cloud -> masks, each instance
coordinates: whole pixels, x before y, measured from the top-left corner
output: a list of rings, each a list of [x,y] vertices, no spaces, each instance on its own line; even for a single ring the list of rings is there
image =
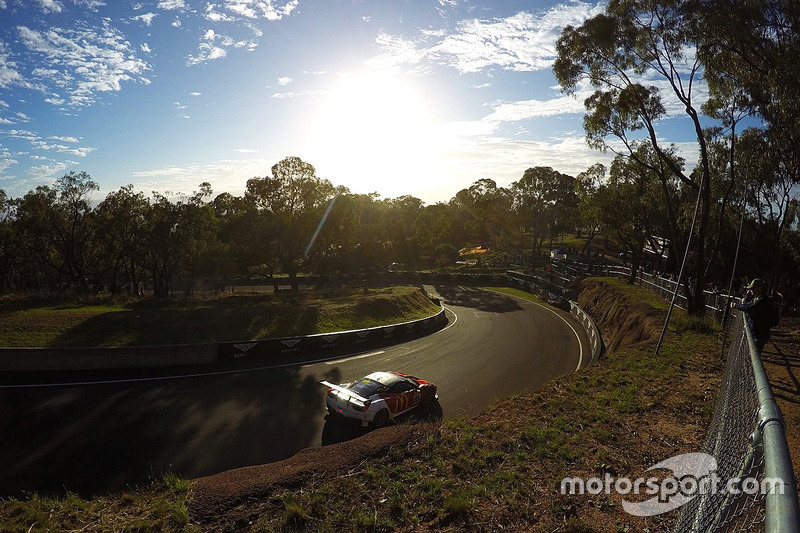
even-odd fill
[[[316,91],[306,91],[304,92],[295,92],[275,93],[270,97],[280,99],[287,99],[316,94]]]
[[[205,181],[209,182],[215,190],[222,190],[237,194],[243,192],[247,180],[258,175],[263,176],[279,158],[268,159],[219,160],[204,164],[197,164],[186,166],[172,166],[148,170],[136,171],[131,174],[131,179],[143,190],[150,190],[184,192],[190,192],[197,189],[198,185]]]
[[[60,13],[63,9],[63,5],[56,0],[34,0],[35,3],[39,5],[39,6],[45,14]]]
[[[119,91],[124,81],[150,82],[142,75],[149,67],[146,62],[136,57],[129,42],[106,19],[100,27],[74,29],[52,28],[46,31],[37,31],[24,26],[17,27],[20,39],[31,55],[31,63],[39,61],[41,70],[32,70],[33,81],[39,81],[42,85],[54,84],[65,89],[69,96],[68,104],[73,107],[89,106],[97,100],[97,93]]]
[[[235,152],[242,153],[258,153],[258,150],[249,149],[243,148],[234,150]]]
[[[246,48],[253,50],[258,44],[251,40],[235,40],[229,36],[217,34],[214,29],[208,29],[202,38],[196,55],[190,55],[187,61],[187,65],[190,66],[206,62],[211,60],[223,58],[227,56],[227,48]]]
[[[11,58],[11,52],[8,45],[0,39],[0,88],[4,88],[12,85],[23,84],[24,82],[22,75],[17,70],[17,65]]]
[[[47,183],[52,180],[53,175],[66,169],[69,165],[65,162],[58,162],[54,161],[49,164],[34,166],[29,168],[27,174],[34,182],[41,183]]]
[[[18,163],[18,162],[14,157],[8,150],[4,148],[0,148],[0,173],[2,173],[9,168],[14,165]]]
[[[227,53],[225,49],[215,44],[218,37],[213,29],[209,29],[203,37],[199,46],[197,55],[191,56],[191,54],[187,60],[187,65],[190,66],[202,63],[209,61],[226,57]]]
[[[8,136],[12,138],[26,140],[31,142],[40,140],[40,137],[36,134],[30,131],[26,130],[19,130],[13,129],[5,132]]]
[[[80,7],[84,7],[92,11],[97,11],[99,7],[103,7],[107,4],[101,0],[71,0],[75,5]]]
[[[288,16],[297,8],[300,0],[293,0],[282,2],[271,0],[224,0],[224,8],[230,12],[247,18],[254,19],[263,18],[273,21],[281,20],[283,17]]]
[[[147,26],[151,26],[153,20],[158,14],[150,12],[132,17],[132,20],[141,21]]]
[[[185,0],[159,0],[157,7],[160,9],[169,10],[186,10],[186,5]]]
[[[191,92],[190,95],[193,96],[197,97],[202,95],[202,93],[198,92]]]
[[[550,68],[555,60],[555,44],[563,28],[569,24],[578,25],[590,17],[602,12],[604,8],[601,4],[593,5],[581,2],[574,2],[569,4],[555,6],[542,13],[520,12],[510,17],[487,20],[475,19],[460,21],[454,31],[429,30],[421,31],[418,40],[382,33],[375,39],[380,53],[368,62],[373,66],[396,66],[404,64],[417,64],[423,61],[449,66],[463,73],[472,73],[495,67],[513,71],[536,71]],[[456,5],[451,1],[443,1],[441,5]]]
[[[381,32],[376,39],[376,43],[380,51],[378,55],[366,61],[367,66],[379,69],[389,68],[401,65],[417,65],[429,56],[429,52],[424,45],[424,41],[417,41],[398,36],[391,35]]]
[[[73,146],[81,142],[78,138],[71,136],[50,136],[47,140],[43,140],[37,133],[27,130],[23,130],[14,129],[3,132],[10,138],[28,142],[34,150],[67,154],[79,157],[85,157],[95,150],[95,148],[79,146]],[[72,146],[65,144],[60,143],[70,143]]]
[[[151,51],[151,49],[148,43],[143,43],[140,47],[141,50],[145,53],[149,54]]]
[[[206,8],[205,19],[215,22],[232,22],[236,20],[236,17],[217,11],[219,5],[209,3]]]
[[[288,77],[282,77],[278,79],[278,84],[282,86],[285,86],[291,83],[292,82],[292,78]]]

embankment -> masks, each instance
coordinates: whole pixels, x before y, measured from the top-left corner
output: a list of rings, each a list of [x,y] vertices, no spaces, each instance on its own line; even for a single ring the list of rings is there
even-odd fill
[[[657,341],[663,325],[665,315],[663,311],[641,301],[632,300],[628,295],[630,291],[624,291],[606,279],[590,278],[581,281],[578,303],[593,319],[601,330],[602,336],[610,353],[626,347]]]

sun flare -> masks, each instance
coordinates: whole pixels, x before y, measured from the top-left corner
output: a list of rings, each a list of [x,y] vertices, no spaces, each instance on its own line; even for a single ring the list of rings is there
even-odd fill
[[[372,73],[359,75],[340,75],[336,86],[326,95],[322,109],[315,115],[313,136],[316,150],[325,161],[338,172],[346,172],[351,183],[361,182],[365,191],[377,180],[381,180],[382,189],[387,190],[386,181],[402,178],[408,186],[408,180],[418,179],[435,171],[438,137],[434,111],[424,93],[409,80],[393,74]]]

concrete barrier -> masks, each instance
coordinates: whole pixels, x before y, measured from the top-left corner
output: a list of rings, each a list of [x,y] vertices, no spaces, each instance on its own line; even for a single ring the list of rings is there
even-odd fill
[[[62,371],[134,368],[212,364],[217,361],[217,344],[196,344],[187,345],[66,348],[0,348],[0,372]]]
[[[0,372],[29,372],[102,370],[135,368],[209,365],[247,360],[268,360],[277,363],[284,363],[301,358],[305,360],[323,359],[336,355],[343,355],[398,343],[431,333],[447,324],[444,308],[435,315],[424,319],[365,329],[312,335],[250,341],[184,345],[115,347],[60,348],[0,348]]]

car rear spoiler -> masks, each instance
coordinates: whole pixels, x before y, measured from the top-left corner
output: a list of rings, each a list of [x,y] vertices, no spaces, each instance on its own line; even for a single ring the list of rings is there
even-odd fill
[[[338,385],[335,385],[329,382],[325,381],[320,381],[320,384],[324,385],[341,393],[349,397],[359,401],[364,404],[367,404],[370,400],[361,396],[354,392]]]

